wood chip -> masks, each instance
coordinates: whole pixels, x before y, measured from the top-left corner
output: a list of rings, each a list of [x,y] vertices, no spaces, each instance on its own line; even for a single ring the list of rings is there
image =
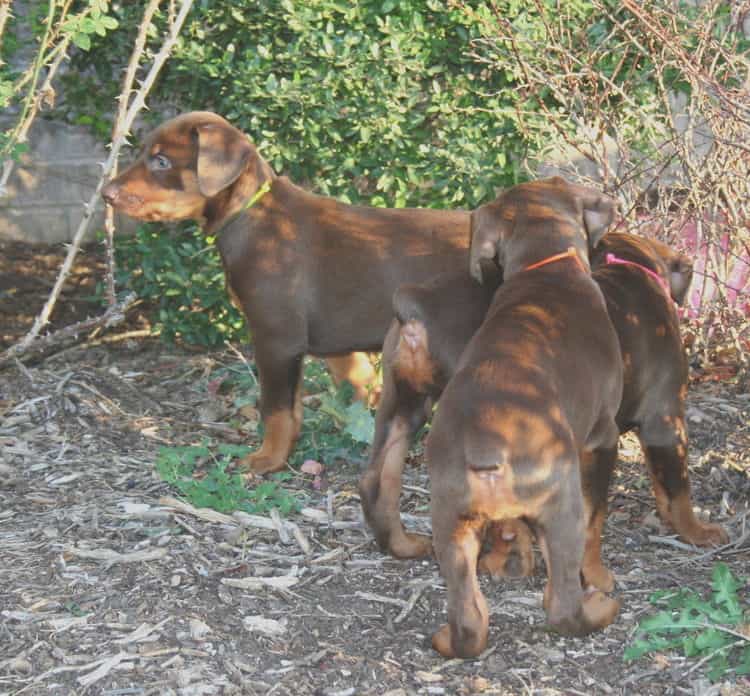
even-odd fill
[[[261,615],[251,615],[243,617],[243,624],[246,630],[250,632],[259,633],[270,636],[279,636],[284,634],[287,629],[287,624],[286,620],[279,621],[272,619],[266,618]]]
[[[170,620],[170,616],[155,625],[144,623],[139,626],[128,635],[113,641],[114,643],[124,645],[139,642],[155,640],[157,638],[153,634],[159,630],[162,626]]]
[[[66,545],[64,552],[71,555],[88,559],[106,561],[108,565],[119,563],[144,562],[158,560],[165,557],[168,552],[166,548],[146,549],[125,554],[109,549],[94,549],[88,550]]]
[[[136,656],[122,652],[103,660],[97,668],[91,672],[78,678],[78,683],[85,687],[90,686],[104,677],[122,662],[126,660],[135,660]]]
[[[286,589],[294,586],[299,582],[299,578],[288,575],[283,576],[265,577],[229,578],[222,578],[221,583],[225,585],[242,589],[256,591],[264,588],[277,589]]]

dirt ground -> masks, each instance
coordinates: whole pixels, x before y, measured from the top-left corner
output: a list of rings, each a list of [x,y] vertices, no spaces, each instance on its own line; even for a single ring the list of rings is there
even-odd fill
[[[748,504],[750,497],[750,393],[733,382],[713,380],[696,371],[689,397],[690,461],[696,506],[728,529],[732,542],[719,550],[696,549],[681,543],[659,524],[636,439],[623,437],[603,546],[604,559],[615,572],[621,614],[605,631],[583,639],[564,638],[547,632],[541,602],[543,571],[528,579],[481,582],[491,610],[490,648],[476,660],[444,660],[429,647],[430,636],[445,619],[445,588],[434,560],[399,562],[381,554],[362,521],[356,488],[361,462],[326,462],[329,488],[315,491],[308,476],[296,472],[285,486],[300,497],[304,509],[284,521],[263,517],[208,515],[175,501],[176,492],[158,478],[153,466],[159,446],[197,443],[206,437],[234,443],[244,437],[234,414],[209,387],[209,377],[217,367],[238,361],[231,352],[191,352],[150,339],[75,346],[44,360],[0,370],[0,695],[249,695],[574,694],[750,694],[750,680],[734,679],[710,685],[703,666],[671,652],[626,663],[621,657],[640,619],[652,610],[647,597],[657,589],[689,586],[707,592],[713,563],[724,560],[746,583],[741,595],[750,602]],[[26,328],[48,292],[59,251],[6,245],[0,249],[0,317],[3,343],[9,343]],[[403,507],[410,525],[427,529],[429,483],[418,447],[407,473]],[[66,296],[58,325],[94,311],[88,300],[100,264],[95,254],[76,271],[80,281]]]

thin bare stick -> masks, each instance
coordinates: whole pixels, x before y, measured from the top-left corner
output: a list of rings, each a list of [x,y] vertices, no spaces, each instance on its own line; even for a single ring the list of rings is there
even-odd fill
[[[55,284],[48,299],[29,332],[23,338],[0,355],[0,365],[8,358],[23,355],[37,338],[42,328],[47,325],[51,314],[90,224],[93,213],[105,180],[110,173],[125,139],[124,133],[129,131],[136,116],[144,106],[146,96],[150,91],[161,69],[171,52],[187,15],[193,5],[193,0],[182,0],[179,10],[169,28],[168,34],[149,71],[135,95],[122,122],[122,130],[119,137],[111,145],[111,151],[103,167],[102,175],[89,200],[84,206],[84,215],[71,243]]]
[[[135,76],[146,44],[148,31],[154,15],[162,0],[151,0],[144,12],[135,43],[125,74],[120,94],[118,98],[118,109],[111,135],[112,143],[128,134],[122,131]],[[114,219],[114,211],[108,204],[105,209],[106,257],[106,292],[108,304],[112,306],[116,303],[115,286],[114,234],[115,230]],[[111,178],[117,175],[118,163],[115,159],[111,172]]]
[[[10,10],[11,8],[12,0],[0,0],[0,50],[2,47],[2,40],[6,23],[11,14]],[[1,67],[4,63],[1,56],[0,57],[0,65]]]

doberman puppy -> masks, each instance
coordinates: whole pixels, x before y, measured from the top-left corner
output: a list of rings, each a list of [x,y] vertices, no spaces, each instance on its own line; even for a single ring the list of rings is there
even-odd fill
[[[361,397],[374,372],[361,351],[379,351],[392,317],[391,299],[396,287],[407,281],[420,282],[468,262],[469,212],[419,209],[386,209],[351,206],[303,191],[284,177],[277,176],[246,136],[221,117],[209,112],[191,112],[167,121],[150,133],[137,160],[102,190],[106,202],[131,217],[149,221],[197,220],[207,234],[216,236],[230,294],[244,313],[253,339],[261,389],[261,411],[265,427],[263,445],[242,462],[257,474],[282,469],[300,432],[302,418],[301,375],[303,356],[310,354],[327,358],[335,377],[349,379]]]
[[[649,472],[658,512],[662,520],[688,542],[700,546],[720,545],[729,539],[721,525],[700,521],[693,512],[688,466],[688,445],[685,418],[688,366],[680,335],[678,316],[674,305],[683,303],[692,278],[692,264],[689,258],[658,241],[621,233],[610,233],[604,237],[592,254],[593,277],[602,289],[610,316],[619,338],[624,370],[623,397],[615,420],[621,433],[634,430],[639,438]],[[614,460],[591,463],[594,471],[589,489],[584,491],[592,515],[583,573],[587,582],[605,591],[611,591],[614,585],[612,576],[600,560],[601,533],[607,514],[607,496]],[[514,548],[528,543],[528,535],[518,534],[518,541],[498,538],[493,552],[482,558],[481,564],[498,574],[512,556],[529,554],[528,548]]]
[[[619,603],[598,590],[584,593],[581,580],[590,511],[582,494],[592,473],[587,463],[597,451],[603,459],[615,457],[619,432],[614,418],[622,398],[622,364],[617,336],[608,316],[604,299],[588,268],[589,252],[603,236],[614,216],[614,200],[592,189],[554,178],[515,186],[472,213],[470,267],[473,277],[481,279],[480,259],[496,259],[505,276],[481,326],[462,353],[456,371],[444,391],[425,445],[430,472],[433,545],[448,590],[448,623],[433,636],[433,647],[444,656],[474,657],[487,646],[488,608],[477,581],[477,562],[484,534],[492,523],[520,519],[533,527],[549,573],[544,599],[549,625],[563,634],[582,635],[609,625],[619,610]]]
[[[642,440],[661,518],[685,540],[701,547],[722,543],[728,538],[721,526],[698,521],[692,509],[684,437],[684,403],[688,367],[680,339],[677,315],[671,302],[664,302],[666,281],[673,301],[681,305],[692,279],[691,260],[662,243],[623,233],[608,233],[591,255],[592,275],[602,289],[624,358],[624,394],[616,419],[621,434],[634,428],[646,437],[653,441],[653,424],[668,423],[674,418],[673,434],[658,450]],[[446,274],[425,285],[403,285],[394,296],[394,319],[385,340],[382,358],[383,388],[376,418],[376,431],[369,465],[360,482],[360,495],[367,520],[382,549],[401,559],[429,554],[432,542],[427,536],[405,532],[398,510],[404,461],[411,439],[431,414],[432,408],[454,371],[461,352],[481,323],[501,278],[501,272],[485,269],[481,286],[467,272]],[[479,568],[496,576],[530,574],[534,567],[529,528],[514,521],[503,525],[502,532],[489,536],[494,550],[480,557]],[[597,585],[601,589],[611,589],[611,577],[606,572]],[[600,497],[611,472],[603,471],[597,491]],[[603,523],[606,501],[596,503],[599,524]]]

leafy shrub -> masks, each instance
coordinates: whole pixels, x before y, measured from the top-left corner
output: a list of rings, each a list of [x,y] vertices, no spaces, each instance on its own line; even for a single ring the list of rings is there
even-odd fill
[[[472,39],[479,37],[479,24],[462,10],[434,0],[343,3],[338,0],[313,0],[309,2],[240,0],[232,3],[204,3],[197,5],[161,78],[154,98],[182,110],[209,109],[219,112],[250,135],[276,169],[317,190],[350,201],[378,205],[446,207],[473,206],[492,195],[495,187],[518,181],[517,158],[523,147],[515,129],[515,114],[509,107],[513,90],[503,75],[491,75],[468,55]],[[67,114],[74,120],[98,121],[110,109],[117,89],[117,67],[126,61],[124,47],[132,42],[139,16],[127,2],[115,9],[123,30],[115,42],[99,44],[97,57],[76,62],[65,84]]]
[[[663,607],[662,611],[641,621],[638,627],[639,637],[625,650],[624,660],[637,659],[650,652],[670,650],[680,651],[688,658],[703,658],[709,664],[708,677],[715,681],[731,671],[739,675],[750,674],[750,636],[747,632],[750,610],[742,605],[737,591],[744,586],[731,572],[726,564],[717,563],[712,572],[712,594],[706,601],[696,592],[688,588],[658,591],[651,596],[650,600],[654,606]]]
[[[337,459],[352,461],[361,461],[366,449],[372,442],[374,434],[374,418],[371,411],[361,401],[353,401],[353,387],[346,381],[337,388],[321,361],[309,360],[306,365],[304,376],[304,387],[306,392],[317,395],[319,403],[314,406],[305,405],[302,430],[298,443],[289,460],[290,465],[297,467],[306,459],[312,459],[328,465]]]
[[[172,342],[178,338],[189,343],[213,347],[221,345],[227,340],[243,340],[247,335],[243,316],[229,301],[226,293],[223,269],[216,249],[194,224],[173,232],[157,225],[141,225],[132,237],[118,237],[116,245],[116,258],[119,271],[118,281],[152,306],[154,318],[154,329],[166,340]]]

